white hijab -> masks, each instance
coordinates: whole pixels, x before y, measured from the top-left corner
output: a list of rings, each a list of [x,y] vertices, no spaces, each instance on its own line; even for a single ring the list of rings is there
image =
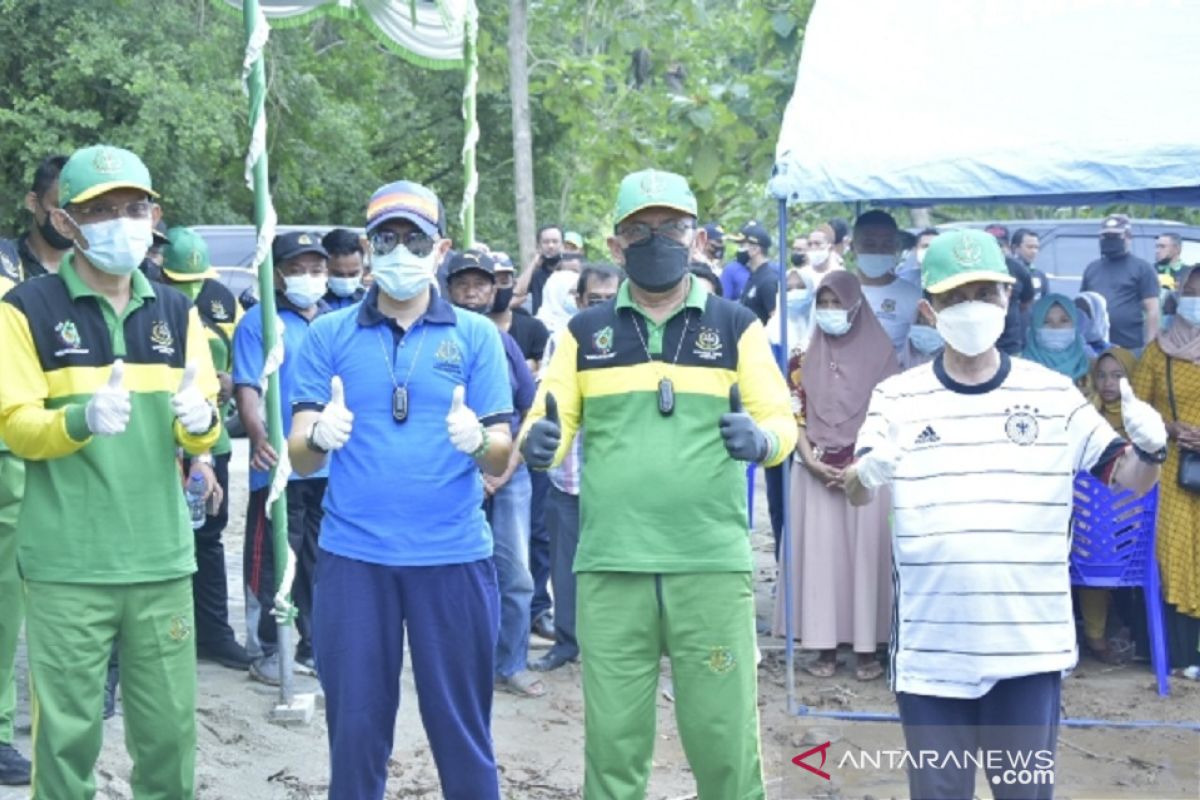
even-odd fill
[[[577,310],[576,304],[572,294],[577,286],[579,274],[569,270],[560,270],[551,274],[544,285],[542,295],[542,302],[536,315],[546,326],[548,330],[552,333],[564,328]]]

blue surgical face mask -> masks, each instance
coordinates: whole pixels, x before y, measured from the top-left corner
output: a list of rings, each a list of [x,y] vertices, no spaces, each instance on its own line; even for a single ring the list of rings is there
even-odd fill
[[[1194,326],[1200,327],[1200,297],[1188,296],[1178,298],[1177,315],[1190,323]]]
[[[851,326],[848,311],[844,309],[817,309],[815,313],[816,322],[822,331],[831,336],[840,336],[848,332]]]
[[[389,296],[400,301],[411,299],[430,286],[434,278],[437,260],[440,256],[436,248],[425,257],[413,255],[404,245],[397,245],[392,251],[384,255],[375,254],[372,259],[372,273],[375,283]]]
[[[306,309],[316,304],[327,291],[327,276],[304,274],[285,277],[285,297],[298,308]]]
[[[1047,350],[1059,352],[1069,349],[1076,339],[1077,333],[1074,327],[1057,329],[1042,327],[1036,333],[1039,344]]]
[[[346,277],[330,276],[328,280],[328,286],[330,291],[335,295],[342,298],[347,298],[352,296],[361,286],[361,277]]]
[[[891,254],[856,254],[856,262],[858,267],[863,274],[872,278],[879,278],[887,274],[895,268],[897,262],[895,256]]]
[[[811,293],[805,288],[789,289],[786,296],[788,316],[794,318],[806,315],[811,305]]]
[[[124,216],[108,221],[85,224],[78,227],[88,243],[88,248],[79,248],[90,264],[106,273],[119,276],[130,274],[141,264],[153,242],[152,218],[137,219]]]
[[[935,328],[923,325],[914,325],[909,329],[908,339],[916,350],[926,355],[934,354],[944,348],[944,341],[941,335]]]

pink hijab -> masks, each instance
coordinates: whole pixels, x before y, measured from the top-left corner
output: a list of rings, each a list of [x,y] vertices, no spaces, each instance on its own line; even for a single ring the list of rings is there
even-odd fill
[[[1169,357],[1184,361],[1200,364],[1200,329],[1176,314],[1170,327],[1158,337],[1159,347]],[[1193,268],[1178,285],[1179,291],[1182,292],[1193,278],[1200,278],[1200,268]]]
[[[827,450],[841,449],[854,443],[866,414],[872,391],[880,381],[900,371],[891,341],[863,296],[861,286],[856,276],[849,271],[834,271],[826,274],[819,286],[818,293],[825,289],[831,290],[850,313],[851,329],[841,336],[830,336],[815,324],[802,370],[801,383],[806,395],[807,436],[811,442]]]

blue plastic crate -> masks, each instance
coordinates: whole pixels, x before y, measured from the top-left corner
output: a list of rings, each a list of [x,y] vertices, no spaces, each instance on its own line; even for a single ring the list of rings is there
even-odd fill
[[[1154,535],[1158,502],[1158,486],[1140,498],[1125,490],[1114,491],[1088,473],[1081,473],[1076,476],[1071,565],[1072,582],[1077,585],[1096,587],[1145,586],[1148,577],[1147,569],[1154,557]]]

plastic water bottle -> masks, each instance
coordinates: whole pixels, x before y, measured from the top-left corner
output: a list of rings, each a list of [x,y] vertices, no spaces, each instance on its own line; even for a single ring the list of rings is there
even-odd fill
[[[206,483],[204,478],[200,473],[194,472],[189,475],[185,493],[192,529],[199,529],[205,524],[207,513],[207,504],[205,498]]]

